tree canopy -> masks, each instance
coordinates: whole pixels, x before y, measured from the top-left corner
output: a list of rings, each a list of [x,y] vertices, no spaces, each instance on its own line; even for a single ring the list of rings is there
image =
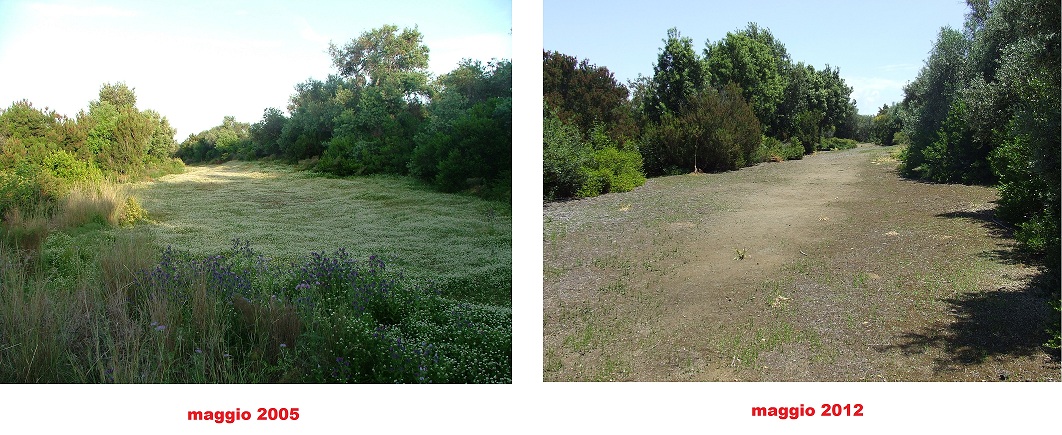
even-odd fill
[[[636,152],[641,155],[639,173],[653,175],[687,172],[729,170],[775,158],[798,158],[804,154],[840,146],[854,146],[855,141],[838,141],[835,136],[868,139],[872,119],[857,115],[851,89],[842,79],[838,68],[817,69],[800,61],[794,64],[784,44],[767,29],[751,22],[745,28],[730,32],[718,42],[706,41],[703,56],[694,50],[692,38],[682,36],[677,28],[668,29],[650,76],[640,76],[625,85],[618,83],[608,69],[560,52],[543,52],[544,192],[547,198],[569,195],[582,196],[613,191],[599,188],[588,174],[603,167],[631,168],[629,157],[604,164],[593,156],[588,147],[601,148],[603,142],[593,140],[596,134],[611,138],[617,152]],[[626,183],[602,183],[611,186],[630,186]]]
[[[417,176],[447,192],[467,191],[497,198],[507,198],[510,187],[511,140],[512,66],[509,60],[480,61],[465,59],[452,71],[433,79],[428,71],[429,50],[419,30],[387,25],[365,32],[341,46],[331,43],[328,48],[337,72],[322,80],[311,78],[296,84],[285,113],[275,107],[264,110],[262,119],[251,125],[226,118],[221,125],[188,138],[178,155],[187,162],[275,157],[339,176],[382,173]]]

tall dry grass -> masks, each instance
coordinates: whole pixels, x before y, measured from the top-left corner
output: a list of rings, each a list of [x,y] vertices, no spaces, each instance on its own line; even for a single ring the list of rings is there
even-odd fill
[[[19,207],[12,207],[5,211],[3,221],[2,241],[6,243],[8,249],[19,249],[29,251],[37,251],[47,237],[52,228],[48,212],[39,208],[31,212],[23,212]]]
[[[34,252],[38,251],[51,232],[74,228],[93,222],[108,226],[131,225],[146,218],[146,213],[127,187],[105,182],[77,184],[55,205],[35,207],[32,212],[24,212],[18,207],[13,207],[4,212],[2,237],[11,248]]]
[[[101,383],[114,382],[165,382],[171,380],[164,371],[169,357],[164,350],[165,339],[147,323],[142,300],[133,296],[134,269],[146,266],[155,258],[147,252],[151,243],[140,236],[125,236],[103,245],[99,252],[100,263],[98,273],[82,273],[74,281],[55,281],[39,263],[32,261],[32,254],[0,242],[0,382],[34,383],[77,382]]]
[[[103,183],[94,183],[75,186],[60,202],[57,212],[52,221],[54,226],[60,228],[70,228],[83,225],[94,220],[114,226],[119,224],[124,207],[129,197],[128,190],[115,184]]]

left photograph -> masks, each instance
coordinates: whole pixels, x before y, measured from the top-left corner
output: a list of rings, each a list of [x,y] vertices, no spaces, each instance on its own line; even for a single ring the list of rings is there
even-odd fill
[[[434,2],[132,2],[124,1],[54,2],[4,1],[0,9],[0,383],[512,383],[512,3],[483,0],[444,6]]]

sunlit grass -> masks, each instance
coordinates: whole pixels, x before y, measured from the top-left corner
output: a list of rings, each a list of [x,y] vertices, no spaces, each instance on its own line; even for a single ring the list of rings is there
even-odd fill
[[[165,176],[156,181],[135,185],[134,190],[153,221],[138,230],[151,232],[160,247],[169,245],[197,254],[209,254],[227,248],[233,238],[244,239],[265,255],[280,261],[290,261],[314,252],[325,252],[344,248],[357,258],[378,255],[410,278],[436,281],[447,294],[469,301],[499,305],[511,305],[511,207],[509,203],[487,201],[474,197],[439,193],[411,178],[387,176],[339,179],[320,177],[285,166],[234,161],[223,165],[191,167],[183,174]]]

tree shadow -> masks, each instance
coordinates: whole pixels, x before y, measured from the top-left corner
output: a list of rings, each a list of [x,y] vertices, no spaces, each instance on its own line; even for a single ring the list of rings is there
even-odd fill
[[[995,206],[988,206],[983,208],[971,210],[961,210],[938,214],[934,217],[950,219],[964,219],[979,224],[987,230],[991,236],[998,238],[1008,238],[1013,237],[1014,228],[1001,221],[996,215]]]
[[[947,304],[947,310],[955,319],[943,327],[939,323],[900,335],[898,344],[876,347],[881,353],[896,350],[906,355],[921,354],[933,349],[943,350],[943,356],[934,359],[934,371],[939,373],[982,362],[991,357],[1000,356],[1029,356],[1045,352],[1057,361],[1061,358],[1058,349],[1048,349],[1043,345],[1051,338],[1047,329],[1057,323],[1057,314],[1048,303],[1049,298],[1057,297],[1057,289],[1052,289],[1048,278],[1041,270],[1019,286],[1002,288],[992,291],[974,291],[941,300]],[[964,219],[980,223],[995,239],[1009,239],[1013,237],[1013,229],[996,219],[994,206],[981,209],[949,212],[935,215],[940,218],[953,219]],[[982,256],[1006,264],[1039,265],[1039,259],[1022,252],[1012,243],[1001,240],[997,249],[983,252]]]
[[[997,239],[1004,239],[1009,241],[1013,239],[1015,229],[1001,220],[996,215],[995,206],[972,210],[963,210],[938,214],[934,217],[949,219],[963,219],[979,224],[987,231],[989,235]],[[980,256],[987,259],[1010,265],[1022,265],[1037,264],[1040,260],[1035,256],[1014,247],[1013,243],[998,243],[998,248],[982,252]]]
[[[1048,304],[1042,276],[1038,275],[1021,288],[1015,289],[1003,288],[988,292],[969,292],[954,298],[943,299],[956,319],[943,329],[928,327],[921,331],[901,334],[901,343],[879,348],[880,352],[898,350],[905,355],[921,354],[932,348],[943,350],[945,356],[934,359],[936,372],[949,371],[961,366],[979,363],[990,357],[999,356],[1030,356],[1044,351],[1043,345],[1049,338],[1047,331],[1055,314]],[[1059,355],[1056,349],[1052,356],[1058,361]]]

